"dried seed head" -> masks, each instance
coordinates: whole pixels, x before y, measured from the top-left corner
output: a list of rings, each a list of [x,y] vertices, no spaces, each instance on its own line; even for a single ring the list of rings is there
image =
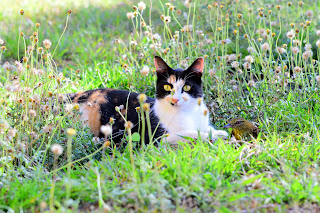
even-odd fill
[[[144,103],[143,106],[143,110],[147,112],[151,111],[150,110],[150,104],[148,103]]]
[[[68,128],[67,131],[67,135],[71,137],[76,135],[76,130],[72,128]]]
[[[125,121],[124,127],[127,129],[132,129],[133,127],[133,123],[131,121],[127,121],[126,123]]]
[[[53,144],[51,147],[51,151],[52,151],[54,155],[58,156],[62,154],[63,150],[62,146],[59,144]]]
[[[144,94],[142,93],[137,96],[137,97],[140,103],[143,103],[147,100],[147,96]]]
[[[110,135],[111,135],[112,131],[112,127],[109,125],[101,125],[100,130],[105,136],[106,137]]]

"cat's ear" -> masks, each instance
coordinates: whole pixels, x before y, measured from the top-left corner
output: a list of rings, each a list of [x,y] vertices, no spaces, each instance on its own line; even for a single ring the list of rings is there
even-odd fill
[[[202,57],[198,58],[193,62],[193,63],[187,70],[192,72],[200,76],[202,76],[202,74],[204,67],[204,58]]]
[[[161,57],[157,56],[154,57],[154,62],[156,70],[157,73],[160,74],[167,72],[171,69]]]

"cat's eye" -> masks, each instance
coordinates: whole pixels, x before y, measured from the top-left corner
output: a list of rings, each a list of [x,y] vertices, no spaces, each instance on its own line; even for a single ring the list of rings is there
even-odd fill
[[[164,85],[164,90],[167,91],[171,91],[171,86],[169,85]]]
[[[191,87],[190,85],[185,85],[183,88],[184,91],[190,91]]]

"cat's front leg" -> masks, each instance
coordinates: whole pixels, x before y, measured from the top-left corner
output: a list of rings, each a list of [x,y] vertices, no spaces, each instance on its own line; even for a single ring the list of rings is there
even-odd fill
[[[224,138],[228,137],[228,132],[227,132],[223,130],[217,130],[210,126],[209,127],[207,131],[207,135],[208,134],[210,135],[211,133],[211,139],[212,141],[216,141],[219,138]]]
[[[193,130],[185,130],[187,131],[183,131],[175,133],[169,134],[169,136],[165,137],[164,140],[168,143],[173,144],[177,144],[178,141],[184,142],[188,142],[190,140],[185,138],[191,138],[196,139],[200,136],[203,139],[205,139],[209,137],[209,134],[204,132],[200,132]]]

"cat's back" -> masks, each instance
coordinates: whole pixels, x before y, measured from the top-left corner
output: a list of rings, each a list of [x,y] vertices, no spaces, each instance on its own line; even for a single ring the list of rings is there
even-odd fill
[[[81,120],[87,124],[87,125],[92,131],[95,136],[103,136],[100,130],[101,125],[105,125],[109,123],[111,117],[116,121],[114,125],[113,124],[113,129],[123,129],[124,121],[122,117],[123,116],[129,121],[133,123],[137,123],[139,118],[137,113],[136,108],[140,106],[138,98],[139,93],[132,92],[125,90],[121,90],[106,88],[104,89],[100,89],[90,90],[82,92],[70,94],[67,94],[67,98],[74,103],[78,103],[80,107],[81,116]],[[153,106],[154,102],[154,98],[147,97],[146,102]],[[116,107],[119,107],[120,112],[116,112]]]

